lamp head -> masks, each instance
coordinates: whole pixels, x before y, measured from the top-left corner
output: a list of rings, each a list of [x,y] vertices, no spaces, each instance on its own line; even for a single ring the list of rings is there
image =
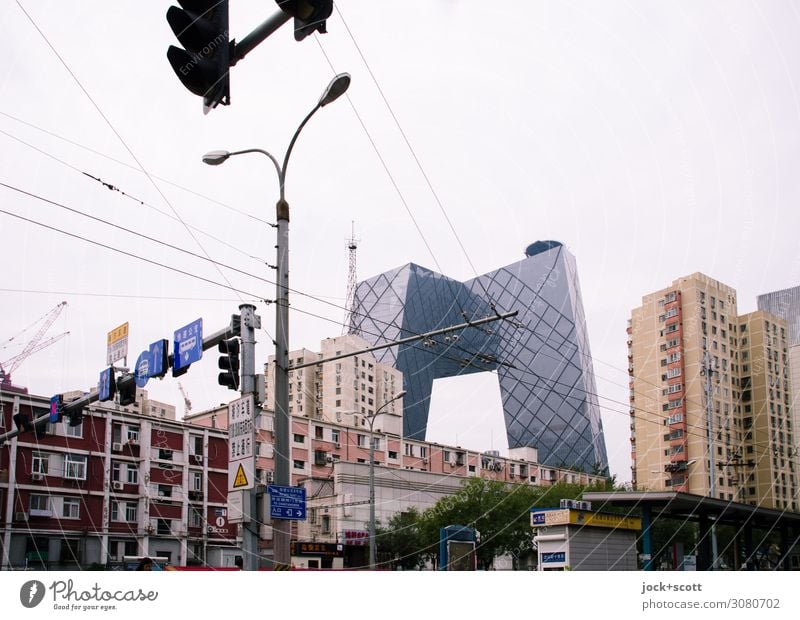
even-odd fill
[[[320,98],[318,103],[319,107],[323,107],[334,101],[346,92],[350,84],[351,78],[348,73],[342,73],[337,75],[333,78]]]
[[[231,153],[227,151],[221,150],[216,150],[207,153],[202,157],[202,161],[206,164],[211,165],[219,165],[223,163],[230,157]]]

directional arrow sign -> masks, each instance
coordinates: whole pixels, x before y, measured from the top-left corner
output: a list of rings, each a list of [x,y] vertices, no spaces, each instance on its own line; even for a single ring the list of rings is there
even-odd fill
[[[190,365],[194,362],[199,361],[202,357],[202,346],[203,342],[202,327],[202,318],[200,318],[174,332],[174,350],[173,373],[186,369]]]
[[[272,519],[297,520],[306,520],[306,488],[275,485],[269,485],[267,488],[270,500],[270,515]]]

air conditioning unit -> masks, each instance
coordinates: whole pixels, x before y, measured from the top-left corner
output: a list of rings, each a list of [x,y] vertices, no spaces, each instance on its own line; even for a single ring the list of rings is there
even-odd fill
[[[39,481],[43,480],[44,476],[42,473],[38,472],[33,472],[30,478],[34,481]]]
[[[124,489],[124,485],[122,482],[118,481],[114,481],[112,486],[114,491],[121,491]]]
[[[26,512],[16,512],[14,516],[15,521],[27,521],[28,519],[28,513]]]
[[[149,525],[144,528],[146,533],[148,534],[152,534],[155,532],[155,528],[151,525]]]
[[[428,458],[423,458],[422,461],[423,464],[427,464],[428,462]]]
[[[192,455],[192,461],[196,464],[201,465],[203,462],[203,455],[199,454],[196,454]]]
[[[265,481],[268,485],[274,482],[274,472],[270,470],[266,470],[268,471],[265,471]]]
[[[122,444],[119,442],[114,442],[112,445],[112,450],[115,451],[121,451],[122,449]]]

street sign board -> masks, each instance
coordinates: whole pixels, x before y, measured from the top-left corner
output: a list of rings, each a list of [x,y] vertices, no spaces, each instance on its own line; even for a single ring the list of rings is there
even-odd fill
[[[127,357],[128,347],[128,337],[129,323],[127,322],[117,327],[107,334],[107,364],[111,365],[115,362],[119,360]]]
[[[51,424],[55,424],[61,421],[61,407],[63,400],[62,395],[56,395],[50,398],[49,421]]]
[[[138,357],[134,369],[134,376],[136,385],[141,388],[145,388],[150,376],[150,355],[149,351],[142,351]]]
[[[267,488],[270,500],[270,515],[272,519],[297,520],[306,520],[306,488],[275,485],[268,485]]]
[[[179,371],[186,368],[194,362],[199,361],[202,357],[202,318],[200,318],[174,332],[173,365],[173,371]]]
[[[113,398],[115,391],[115,380],[113,372],[113,368],[110,367],[100,372],[98,387],[98,400],[102,402],[110,400]]]
[[[255,481],[255,407],[253,395],[248,395],[228,404],[229,467],[228,472],[228,488],[229,492],[253,488]]]
[[[149,345],[150,362],[149,375],[152,378],[164,376],[168,370],[168,339],[161,339]]]

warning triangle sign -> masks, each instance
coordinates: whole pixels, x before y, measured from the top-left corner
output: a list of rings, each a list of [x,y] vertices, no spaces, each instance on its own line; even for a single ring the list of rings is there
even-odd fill
[[[248,481],[243,467],[241,463],[238,466],[233,485],[234,488],[248,487]]]

